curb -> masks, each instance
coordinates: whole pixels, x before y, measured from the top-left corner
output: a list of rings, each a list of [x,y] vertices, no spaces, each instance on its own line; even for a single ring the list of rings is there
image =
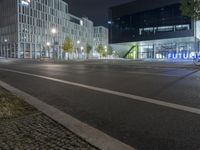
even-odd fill
[[[24,99],[26,102],[37,108],[37,109],[45,114],[62,125],[76,134],[91,144],[102,150],[136,150],[136,149],[104,133],[103,132],[88,125],[65,113],[57,109],[26,93],[20,90],[13,87],[2,81],[0,81],[0,86],[1,86],[17,96]]]

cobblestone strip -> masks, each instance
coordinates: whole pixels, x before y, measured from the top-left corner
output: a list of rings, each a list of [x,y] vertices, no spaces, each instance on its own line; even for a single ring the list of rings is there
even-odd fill
[[[90,144],[73,133],[69,130],[64,127],[38,111],[34,111],[31,113],[25,113],[24,115],[20,114],[19,116],[4,118],[0,118],[0,150],[96,150],[98,149],[91,145]],[[0,87],[0,93],[1,97],[0,100],[0,104],[2,101],[2,93],[4,96],[4,92]],[[16,101],[20,100],[15,97],[16,98],[12,101],[18,100]],[[13,98],[13,94],[11,97]]]
[[[64,149],[69,150],[96,150],[96,148],[92,146],[74,134],[57,123],[46,116],[42,114],[34,114],[36,115],[31,115],[23,117],[20,117],[20,119],[18,119],[2,122],[0,124],[0,149],[5,150],[28,150],[26,149],[33,150],[41,149],[48,150],[52,149],[56,150],[60,150]]]

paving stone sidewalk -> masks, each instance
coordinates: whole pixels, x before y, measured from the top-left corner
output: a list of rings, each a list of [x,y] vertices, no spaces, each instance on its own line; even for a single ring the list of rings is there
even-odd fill
[[[98,150],[96,148],[85,141],[61,125],[51,119],[20,99],[14,96],[10,93],[0,87],[0,150]]]

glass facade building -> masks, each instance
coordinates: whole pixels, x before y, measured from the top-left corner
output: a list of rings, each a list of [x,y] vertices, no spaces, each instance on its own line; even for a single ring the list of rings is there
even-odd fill
[[[110,43],[119,51],[125,50],[129,52],[125,52],[123,57],[137,59],[157,59],[180,58],[191,58],[195,51],[199,50],[199,42],[197,30],[194,29],[200,24],[197,22],[192,22],[191,18],[183,16],[180,10],[180,0],[153,0],[149,1],[141,0],[137,0],[130,3],[110,8],[109,13],[110,20],[109,23],[109,35]],[[121,47],[126,45],[126,50]],[[127,50],[127,45],[130,47]]]
[[[68,4],[62,0],[1,0],[0,3],[0,56],[4,57],[21,58],[31,58],[35,59],[43,57],[53,57],[55,50],[58,58],[62,56],[62,46],[65,38],[70,37],[74,44],[74,51],[82,54],[87,42],[92,46],[94,45],[94,25],[92,21],[87,18],[80,18],[73,15],[69,13],[68,8]],[[56,33],[51,33],[52,29],[56,29]]]
[[[107,34],[108,36],[108,29],[102,26],[96,26],[98,27],[94,27],[94,44],[95,48],[99,46],[98,45],[102,44],[104,46],[108,46],[108,39],[109,41]]]

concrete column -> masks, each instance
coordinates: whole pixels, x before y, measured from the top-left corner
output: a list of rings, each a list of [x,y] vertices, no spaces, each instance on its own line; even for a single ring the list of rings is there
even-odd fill
[[[153,59],[157,59],[155,57],[155,44],[153,44]]]
[[[17,56],[17,50],[16,43],[14,43],[14,58],[18,57]]]
[[[23,52],[23,58],[25,58],[26,45],[26,43],[24,43]]]
[[[30,42],[30,58],[33,59],[32,54],[32,44]]]
[[[17,58],[20,58],[20,54],[21,50],[20,43],[18,43],[17,51],[18,49],[18,51],[16,55],[17,55]]]

